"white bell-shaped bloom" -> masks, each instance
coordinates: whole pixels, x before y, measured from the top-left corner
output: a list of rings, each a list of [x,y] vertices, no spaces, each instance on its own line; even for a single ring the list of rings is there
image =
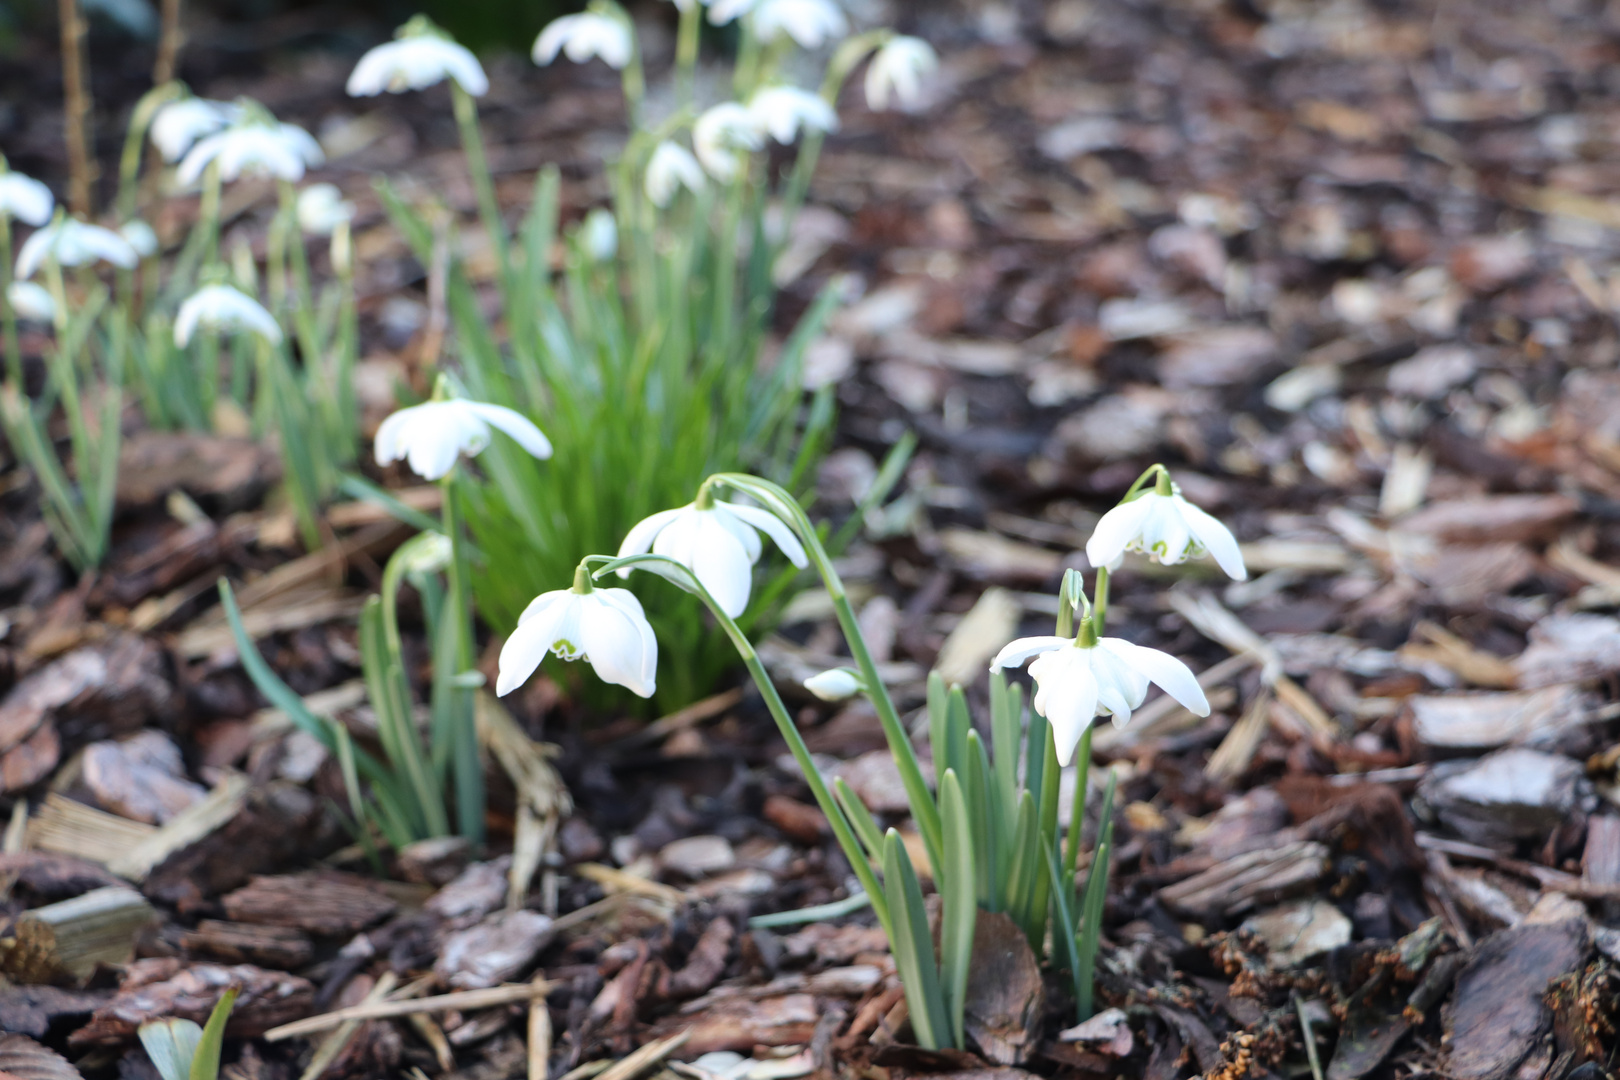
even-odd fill
[[[814,695],[823,701],[834,702],[844,700],[863,690],[864,686],[860,678],[849,670],[838,668],[821,672],[804,680],[803,685]]]
[[[874,55],[865,73],[865,92],[869,108],[878,112],[890,108],[892,100],[901,109],[910,110],[922,102],[922,80],[938,68],[939,60],[935,51],[927,42],[915,37],[900,35],[888,40]]]
[[[630,529],[618,552],[619,558],[649,552],[669,558],[687,567],[728,616],[735,618],[747,608],[752,582],[752,568],[763,552],[759,532],[767,534],[796,567],[808,566],[805,549],[789,527],[771,512],[756,507],[713,501],[707,509],[700,509],[697,503],[651,515]],[[628,577],[628,570],[619,570],[620,577]]]
[[[780,143],[785,145],[794,142],[802,128],[825,132],[837,130],[838,118],[833,108],[817,94],[793,86],[770,86],[757,91],[749,101],[748,110],[758,128],[768,133]]]
[[[581,244],[590,258],[597,262],[606,262],[616,256],[618,245],[618,233],[616,220],[612,212],[598,206],[588,212],[581,224],[579,233]]]
[[[186,348],[198,328],[229,333],[247,332],[256,334],[272,344],[279,344],[282,340],[282,332],[274,317],[259,302],[232,286],[224,284],[211,284],[199,289],[180,305],[174,327],[174,336],[177,347]]]
[[[183,186],[195,183],[211,163],[217,161],[222,181],[233,181],[245,174],[259,174],[294,182],[302,179],[307,168],[321,164],[325,158],[315,138],[297,125],[278,122],[264,122],[250,119],[200,139],[185,156],[177,171],[177,179]]]
[[[145,259],[157,254],[160,245],[157,235],[150,225],[138,219],[133,219],[119,228],[118,232],[131,246],[140,258]]]
[[[470,95],[481,96],[488,91],[488,79],[480,63],[470,50],[452,40],[434,33],[421,33],[408,35],[375,47],[364,54],[345,85],[348,95],[356,97],[425,89],[450,77]]]
[[[1068,766],[1076,744],[1095,715],[1111,715],[1115,726],[1124,727],[1144,700],[1149,683],[1155,684],[1199,717],[1209,715],[1209,704],[1195,676],[1181,661],[1165,653],[1117,638],[1099,638],[1093,647],[1082,647],[1072,639],[1060,637],[1034,637],[1015,640],[999,652],[991,664],[991,671],[1020,666],[1034,658],[1028,668],[1038,687],[1033,707],[1052,724],[1058,763]]]
[[[727,24],[746,14],[756,6],[759,0],[714,0],[708,6],[708,19],[712,25],[719,26]]]
[[[242,118],[243,108],[238,104],[193,97],[189,97],[164,104],[153,118],[149,131],[151,141],[158,149],[164,160],[172,163],[180,160],[198,140],[222,130]]]
[[[623,69],[630,62],[633,46],[629,27],[619,20],[604,14],[589,11],[558,18],[546,26],[536,40],[532,52],[532,59],[538,65],[548,65],[562,52],[572,61],[581,64],[597,56],[614,69]]]
[[[1102,516],[1085,548],[1092,566],[1112,570],[1118,568],[1126,551],[1144,552],[1157,562],[1171,565],[1210,554],[1231,579],[1245,580],[1248,575],[1237,540],[1220,521],[1184,499],[1176,488],[1168,495],[1149,490],[1112,509]]]
[[[683,186],[695,194],[701,191],[706,183],[703,169],[693,154],[677,143],[665,140],[658,145],[649,159],[645,181],[645,190],[650,202],[661,208],[667,207],[673,199],[678,187]]]
[[[296,203],[296,214],[302,230],[313,235],[330,235],[340,224],[352,220],[355,212],[354,204],[343,199],[340,191],[335,185],[327,183],[309,185],[299,193]]]
[[[624,686],[645,699],[654,693],[657,662],[657,641],[638,599],[627,589],[595,588],[588,592],[557,590],[539,595],[524,611],[517,626],[500,651],[496,694],[504,696],[527,680],[550,652],[568,661],[586,659],[603,681]]]
[[[29,279],[51,256],[63,267],[81,266],[104,260],[126,269],[136,267],[140,257],[129,241],[112,230],[68,217],[64,217],[32,233],[19,250],[14,277],[20,280]]]
[[[489,445],[491,426],[504,432],[535,458],[546,459],[553,453],[550,442],[537,426],[516,411],[500,406],[457,398],[430,401],[396,411],[381,423],[374,441],[375,459],[382,466],[404,458],[412,470],[425,479],[436,480],[448,474],[461,454],[474,457]]]
[[[0,171],[0,219],[14,218],[33,226],[44,226],[50,219],[55,205],[52,193],[46,185],[21,173],[12,171]]]
[[[693,126],[693,142],[697,157],[710,176],[722,182],[728,182],[736,178],[744,167],[749,152],[759,150],[764,144],[764,134],[749,109],[735,102],[724,102],[708,109],[698,117]]]
[[[753,26],[761,41],[773,42],[785,34],[804,49],[818,49],[829,41],[845,36],[849,30],[848,20],[838,6],[830,0],[760,0],[752,9]]]
[[[56,306],[53,298],[46,288],[32,281],[15,281],[9,284],[6,294],[8,303],[13,311],[19,318],[44,323],[51,323],[55,317]]]

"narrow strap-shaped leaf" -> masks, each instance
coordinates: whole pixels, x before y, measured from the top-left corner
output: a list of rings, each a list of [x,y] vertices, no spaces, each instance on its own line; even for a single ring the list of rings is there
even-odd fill
[[[944,863],[937,882],[943,897],[940,931],[940,970],[953,1047],[965,1047],[963,1027],[966,990],[973,957],[973,947],[977,917],[975,857],[972,825],[956,772],[948,769],[941,782],[941,814],[943,831]]]
[[[883,842],[882,832],[862,801],[840,776],[833,781],[834,794],[845,813],[853,830],[873,863],[881,865]]]
[[[1016,808],[1016,792],[1019,761],[1019,726],[1021,718],[1013,710],[1013,699],[1005,674],[997,670],[990,675],[991,734],[997,792],[1009,817]]]
[[[966,736],[972,725],[964,692],[960,686],[952,686],[947,697],[947,733],[948,767],[957,771],[960,776],[966,770],[967,749]]]
[[[938,777],[942,776],[945,770],[952,767],[949,745],[948,691],[942,674],[937,671],[930,671],[927,681],[927,704],[929,739],[937,787]]]
[[[898,832],[890,828],[884,842],[884,884],[892,928],[891,945],[908,1004],[912,1026],[919,1045],[925,1049],[938,1050],[951,1044],[950,1029],[921,890],[909,857]]]
[[[210,1014],[190,1063],[189,1080],[217,1080],[220,1070],[221,1052],[228,1018],[240,991],[240,987],[232,986],[226,990]]]
[[[967,738],[967,761],[962,786],[972,833],[975,858],[975,892],[980,905],[991,911],[1000,911],[1000,899],[996,889],[997,828],[994,818],[997,808],[991,796],[990,765],[984,746],[976,731],[969,731]]]
[[[1057,954],[1054,960],[1060,965],[1068,968],[1074,981],[1076,1003],[1080,1000],[1080,980],[1081,960],[1074,928],[1076,918],[1072,898],[1074,891],[1072,878],[1064,878],[1057,858],[1055,838],[1046,837],[1043,843],[1046,864],[1051,881],[1054,916],[1053,936]]]
[[[189,1080],[191,1064],[202,1036],[203,1028],[190,1019],[166,1018],[142,1023],[137,1030],[138,1037],[162,1080]]]
[[[1069,892],[1073,892],[1073,881],[1078,862],[1078,854],[1084,832],[1084,815],[1087,799],[1092,753],[1092,743],[1095,724],[1087,726],[1079,741],[1075,754],[1076,778],[1071,807],[1071,818],[1063,860],[1064,879],[1070,883]]]
[[[1079,968],[1076,973],[1077,999],[1081,1021],[1091,1016],[1096,956],[1099,948],[1102,918],[1105,904],[1113,833],[1112,812],[1117,776],[1110,769],[1104,797],[1099,840],[1085,888],[1077,933],[1078,940]]]
[[[1040,865],[1039,834],[1037,830],[1037,808],[1033,795],[1025,789],[1020,799],[1007,875],[1007,909],[1010,915],[1027,934],[1029,927],[1029,910],[1036,877],[1043,872]]]

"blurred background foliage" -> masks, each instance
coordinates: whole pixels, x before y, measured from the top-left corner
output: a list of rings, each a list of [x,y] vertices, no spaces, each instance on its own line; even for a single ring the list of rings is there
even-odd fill
[[[557,16],[582,7],[582,0],[187,0],[188,18],[201,14],[217,24],[247,26],[287,18],[319,28],[324,23],[329,32],[341,35],[351,28],[369,24],[392,27],[423,11],[476,51],[504,48],[526,52],[540,28]],[[151,47],[160,28],[157,6],[152,0],[81,0],[80,6],[92,25],[93,45],[108,48]],[[17,59],[27,50],[55,36],[58,16],[56,0],[0,0],[0,58]]]

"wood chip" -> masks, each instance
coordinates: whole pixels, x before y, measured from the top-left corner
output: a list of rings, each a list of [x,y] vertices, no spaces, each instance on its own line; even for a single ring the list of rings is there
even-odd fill
[[[1327,871],[1329,851],[1323,844],[1305,841],[1274,848],[1252,851],[1237,855],[1203,872],[1159,890],[1159,898],[1171,910],[1188,917],[1228,916],[1242,913],[1262,903],[1278,900],[1292,893],[1305,890],[1319,881]]]

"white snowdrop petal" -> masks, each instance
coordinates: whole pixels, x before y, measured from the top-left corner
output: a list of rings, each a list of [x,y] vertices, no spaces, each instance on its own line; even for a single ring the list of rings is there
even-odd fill
[[[1166,653],[1116,638],[1102,638],[1098,647],[1116,658],[1130,669],[1144,676],[1193,713],[1203,717],[1209,715],[1210,709],[1205,693],[1190,669],[1180,660]]]
[[[496,692],[498,696],[506,695],[526,681],[539,666],[553,646],[573,604],[565,597],[574,597],[572,593],[564,593],[565,598],[547,605],[539,614],[520,623],[504,644],[499,655]],[[552,594],[543,594],[541,599]]]
[[[54,208],[54,198],[49,188],[43,183],[18,172],[0,172],[0,218],[11,217],[33,226],[44,226],[49,222]]]
[[[54,321],[56,306],[53,298],[47,289],[35,282],[18,280],[8,284],[6,296],[8,303],[19,318],[45,323]]]
[[[715,600],[725,614],[733,618],[740,616],[747,607],[752,583],[751,563],[741,542],[709,512],[696,528],[688,563],[694,575]]]
[[[1195,505],[1186,502],[1182,512],[1187,526],[1195,540],[1212,556],[1223,571],[1234,580],[1246,580],[1248,575],[1239,544],[1231,532],[1224,524]]]
[[[994,672],[1023,666],[1029,659],[1043,653],[1071,646],[1073,642],[1070,638],[1051,636],[1034,636],[1015,640],[1000,650],[991,662],[990,670]]]
[[[654,689],[643,677],[644,641],[636,624],[637,620],[603,598],[602,589],[580,597],[580,648],[600,678],[606,682],[627,687],[642,697],[649,697]]]
[[[1118,566],[1131,542],[1137,538],[1152,509],[1154,496],[1150,493],[1115,507],[1105,513],[1095,527],[1085,549],[1088,560],[1094,568],[1114,568]]]
[[[666,526],[680,516],[687,508],[676,508],[653,514],[639,522],[627,533],[617,552],[619,558],[646,553],[651,549],[655,539]],[[630,569],[621,569],[616,572],[621,579],[630,577]]]
[[[508,435],[532,456],[544,460],[552,455],[552,446],[549,440],[539,428],[526,417],[512,409],[501,406],[467,400],[460,400],[458,406]]]

